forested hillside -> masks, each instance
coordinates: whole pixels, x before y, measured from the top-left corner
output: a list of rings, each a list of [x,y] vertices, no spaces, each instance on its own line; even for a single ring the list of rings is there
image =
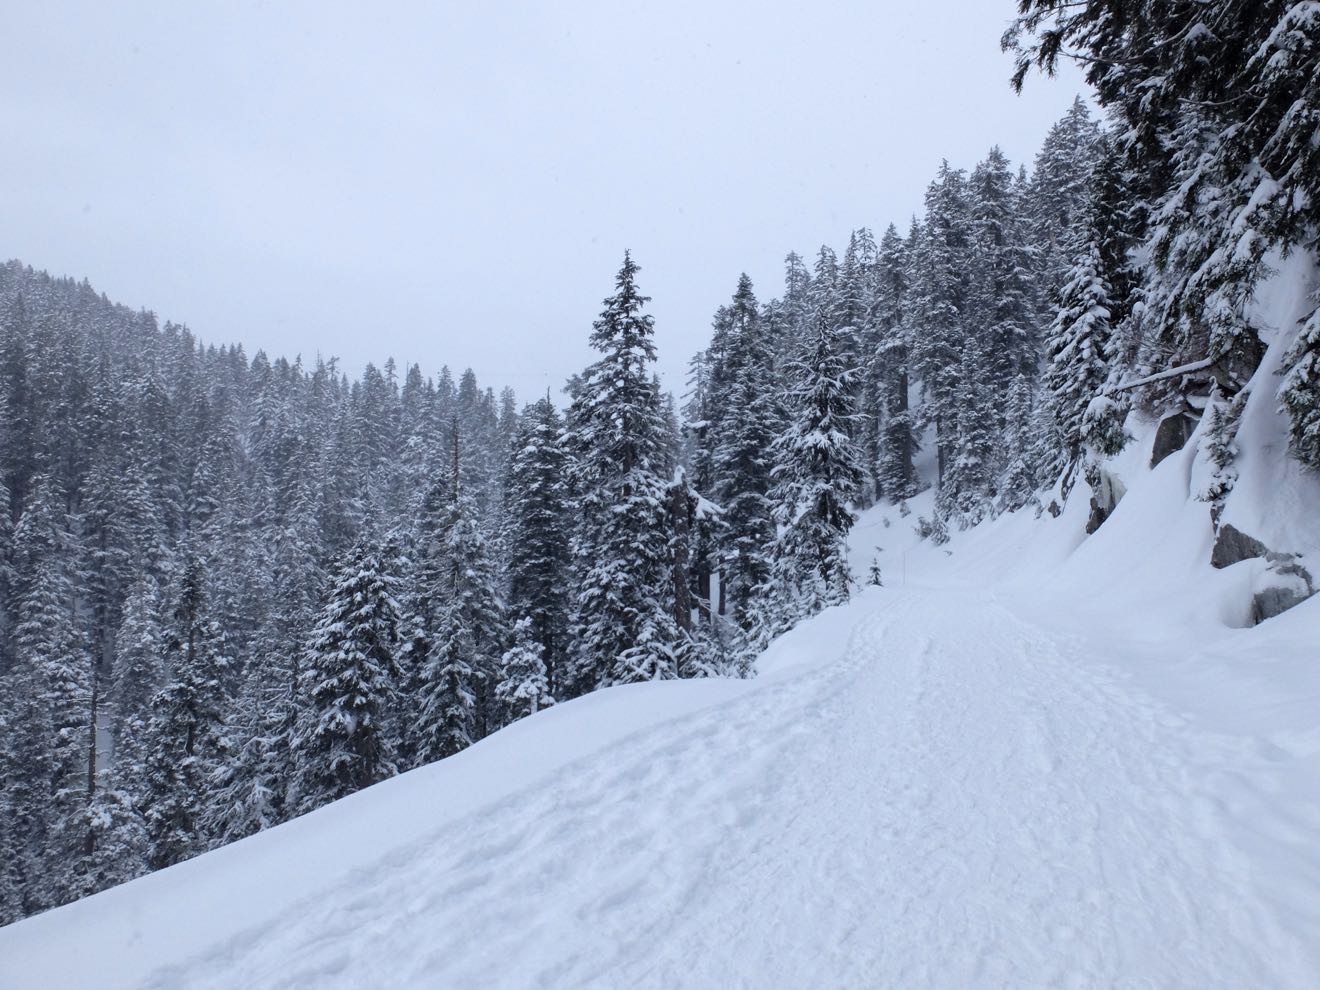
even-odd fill
[[[350,379],[330,359],[309,364],[200,343],[188,329],[112,304],[89,287],[10,263],[0,270],[0,922],[12,921],[254,833],[394,775],[442,758],[536,710],[611,685],[676,677],[745,676],[769,640],[857,590],[844,543],[858,510],[883,497],[900,507],[933,477],[933,510],[908,522],[935,543],[1002,512],[1055,513],[1070,499],[1089,499],[1093,532],[1122,498],[1106,468],[1141,422],[1159,423],[1164,448],[1201,444],[1202,498],[1216,523],[1232,491],[1248,382],[1286,412],[1295,462],[1320,471],[1320,322],[1313,300],[1295,326],[1260,326],[1253,305],[1286,261],[1296,294],[1316,289],[1320,4],[1021,0],[1022,16],[1005,37],[1024,77],[1067,56],[1085,62],[1100,111],[1079,98],[1030,163],[1012,163],[995,147],[978,163],[945,163],[929,185],[922,217],[853,231],[841,249],[789,256],[778,298],[761,300],[748,277],[737,278],[679,401],[654,378],[654,332],[636,261],[626,254],[599,317],[582,323],[600,357],[556,395],[524,405],[462,376],[387,363]],[[1270,347],[1278,358],[1278,382],[1256,376]]]

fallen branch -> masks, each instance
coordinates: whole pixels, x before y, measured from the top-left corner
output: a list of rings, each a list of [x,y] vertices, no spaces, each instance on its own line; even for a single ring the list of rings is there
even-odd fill
[[[1110,394],[1127,390],[1177,376],[1209,368],[1217,361],[1213,358],[1207,358],[1170,369],[1138,380],[1121,384],[1105,390],[1106,394]]]

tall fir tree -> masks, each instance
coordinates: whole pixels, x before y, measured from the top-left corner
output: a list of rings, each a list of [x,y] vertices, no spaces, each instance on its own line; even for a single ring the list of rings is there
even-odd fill
[[[202,562],[190,546],[184,545],[174,581],[164,644],[165,685],[152,699],[146,732],[145,763],[140,798],[151,848],[150,859],[153,869],[171,865],[205,850],[209,843],[202,827],[202,815],[211,795],[210,780],[223,747],[223,718],[227,706],[229,665],[221,632],[209,617]]]
[[[342,558],[320,616],[303,657],[300,689],[307,702],[293,739],[294,771],[290,803],[292,812],[301,814],[394,775],[396,769],[390,743],[389,720],[398,699],[400,616],[396,597],[398,580],[390,554],[377,548],[374,539],[366,535]]]
[[[892,224],[884,232],[878,250],[874,315],[876,337],[872,376],[875,385],[877,413],[881,419],[876,468],[877,494],[900,500],[915,494],[917,481],[913,458],[920,448],[911,405],[911,333],[909,325],[909,273],[908,254],[916,239],[915,222],[913,231],[905,241]]]
[[[1091,238],[1085,245],[1062,290],[1059,311],[1052,326],[1047,348],[1048,365],[1044,383],[1051,395],[1051,405],[1063,444],[1062,463],[1066,466],[1077,461],[1085,442],[1084,419],[1088,407],[1104,385],[1107,377],[1107,350],[1111,335],[1109,300],[1109,287],[1103,276],[1098,245]]]
[[[762,627],[773,631],[849,598],[853,579],[847,561],[846,538],[855,519],[849,504],[855,500],[863,472],[855,440],[854,377],[846,336],[831,324],[828,314],[819,313],[810,351],[795,366],[796,385],[791,398],[791,421],[785,432],[776,440],[775,499],[780,534],[774,547],[774,576],[777,600],[767,601],[766,609],[779,615],[761,619]]]
[[[470,745],[476,739],[477,697],[474,688],[476,677],[468,658],[475,652],[474,638],[461,609],[448,604],[441,609],[423,668],[421,689],[418,694],[420,708],[417,720],[417,763],[427,763],[451,756]]]
[[[569,415],[569,448],[574,458],[575,509],[578,517],[573,548],[575,570],[573,674],[570,695],[603,685],[675,677],[680,633],[673,620],[670,587],[669,537],[665,495],[668,479],[662,471],[667,449],[660,397],[650,371],[655,359],[653,318],[642,310],[648,300],[636,287],[637,263],[627,253],[590,341],[602,357],[583,374]]]
[[[926,193],[926,213],[914,251],[910,255],[912,270],[910,285],[912,346],[916,370],[922,381],[924,418],[935,427],[938,477],[943,479],[955,450],[959,396],[963,385],[961,356],[967,332],[969,227],[964,174],[949,167],[946,161]]]
[[[570,518],[568,507],[567,459],[563,447],[563,423],[548,396],[524,409],[515,441],[506,494],[510,533],[508,550],[509,608],[511,615],[530,621],[530,632],[546,670],[548,689],[553,694],[563,677],[568,653],[568,604],[566,585],[568,575]]]
[[[722,597],[727,595],[736,621],[745,629],[750,627],[754,599],[769,577],[768,549],[774,538],[773,506],[769,498],[773,465],[771,445],[782,428],[783,415],[773,382],[773,359],[761,325],[760,312],[749,277],[742,275],[730,306],[732,338],[724,371],[726,379],[719,432],[713,448],[713,498],[721,507],[720,522]]]

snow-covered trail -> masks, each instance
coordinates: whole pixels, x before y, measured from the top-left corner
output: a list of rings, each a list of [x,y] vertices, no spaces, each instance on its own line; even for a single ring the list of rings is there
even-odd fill
[[[563,986],[834,987],[857,986],[1320,986],[1317,951],[1279,923],[1274,903],[1260,893],[1211,783],[1240,756],[1231,741],[1204,734],[1097,662],[1103,646],[1046,632],[1015,616],[986,591],[871,590],[835,617],[853,624],[849,648],[836,662],[750,691],[716,707],[646,730],[553,774],[535,788],[471,816],[346,878],[278,918],[152,977],[157,987]]]

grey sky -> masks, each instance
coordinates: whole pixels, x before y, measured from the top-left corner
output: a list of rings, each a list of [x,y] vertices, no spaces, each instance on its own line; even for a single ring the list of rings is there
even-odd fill
[[[907,222],[942,157],[968,168],[997,142],[1015,163],[1027,159],[1082,86],[1076,76],[1032,82],[1019,98],[1006,85],[1012,65],[997,46],[1012,0],[760,2],[583,0],[549,3],[15,3],[5,13],[6,52],[0,63],[0,255],[91,281],[114,299],[184,322],[207,341],[241,340],[251,352],[337,354],[354,374],[368,360],[474,367],[483,384],[514,386],[522,399],[554,386],[590,358],[585,338],[627,245],[643,267],[642,288],[652,296],[666,385],[678,388],[686,360],[707,338],[710,315],[746,270],[764,299],[779,293],[783,256],[792,248],[808,257],[823,241],[841,248],[851,227]]]

